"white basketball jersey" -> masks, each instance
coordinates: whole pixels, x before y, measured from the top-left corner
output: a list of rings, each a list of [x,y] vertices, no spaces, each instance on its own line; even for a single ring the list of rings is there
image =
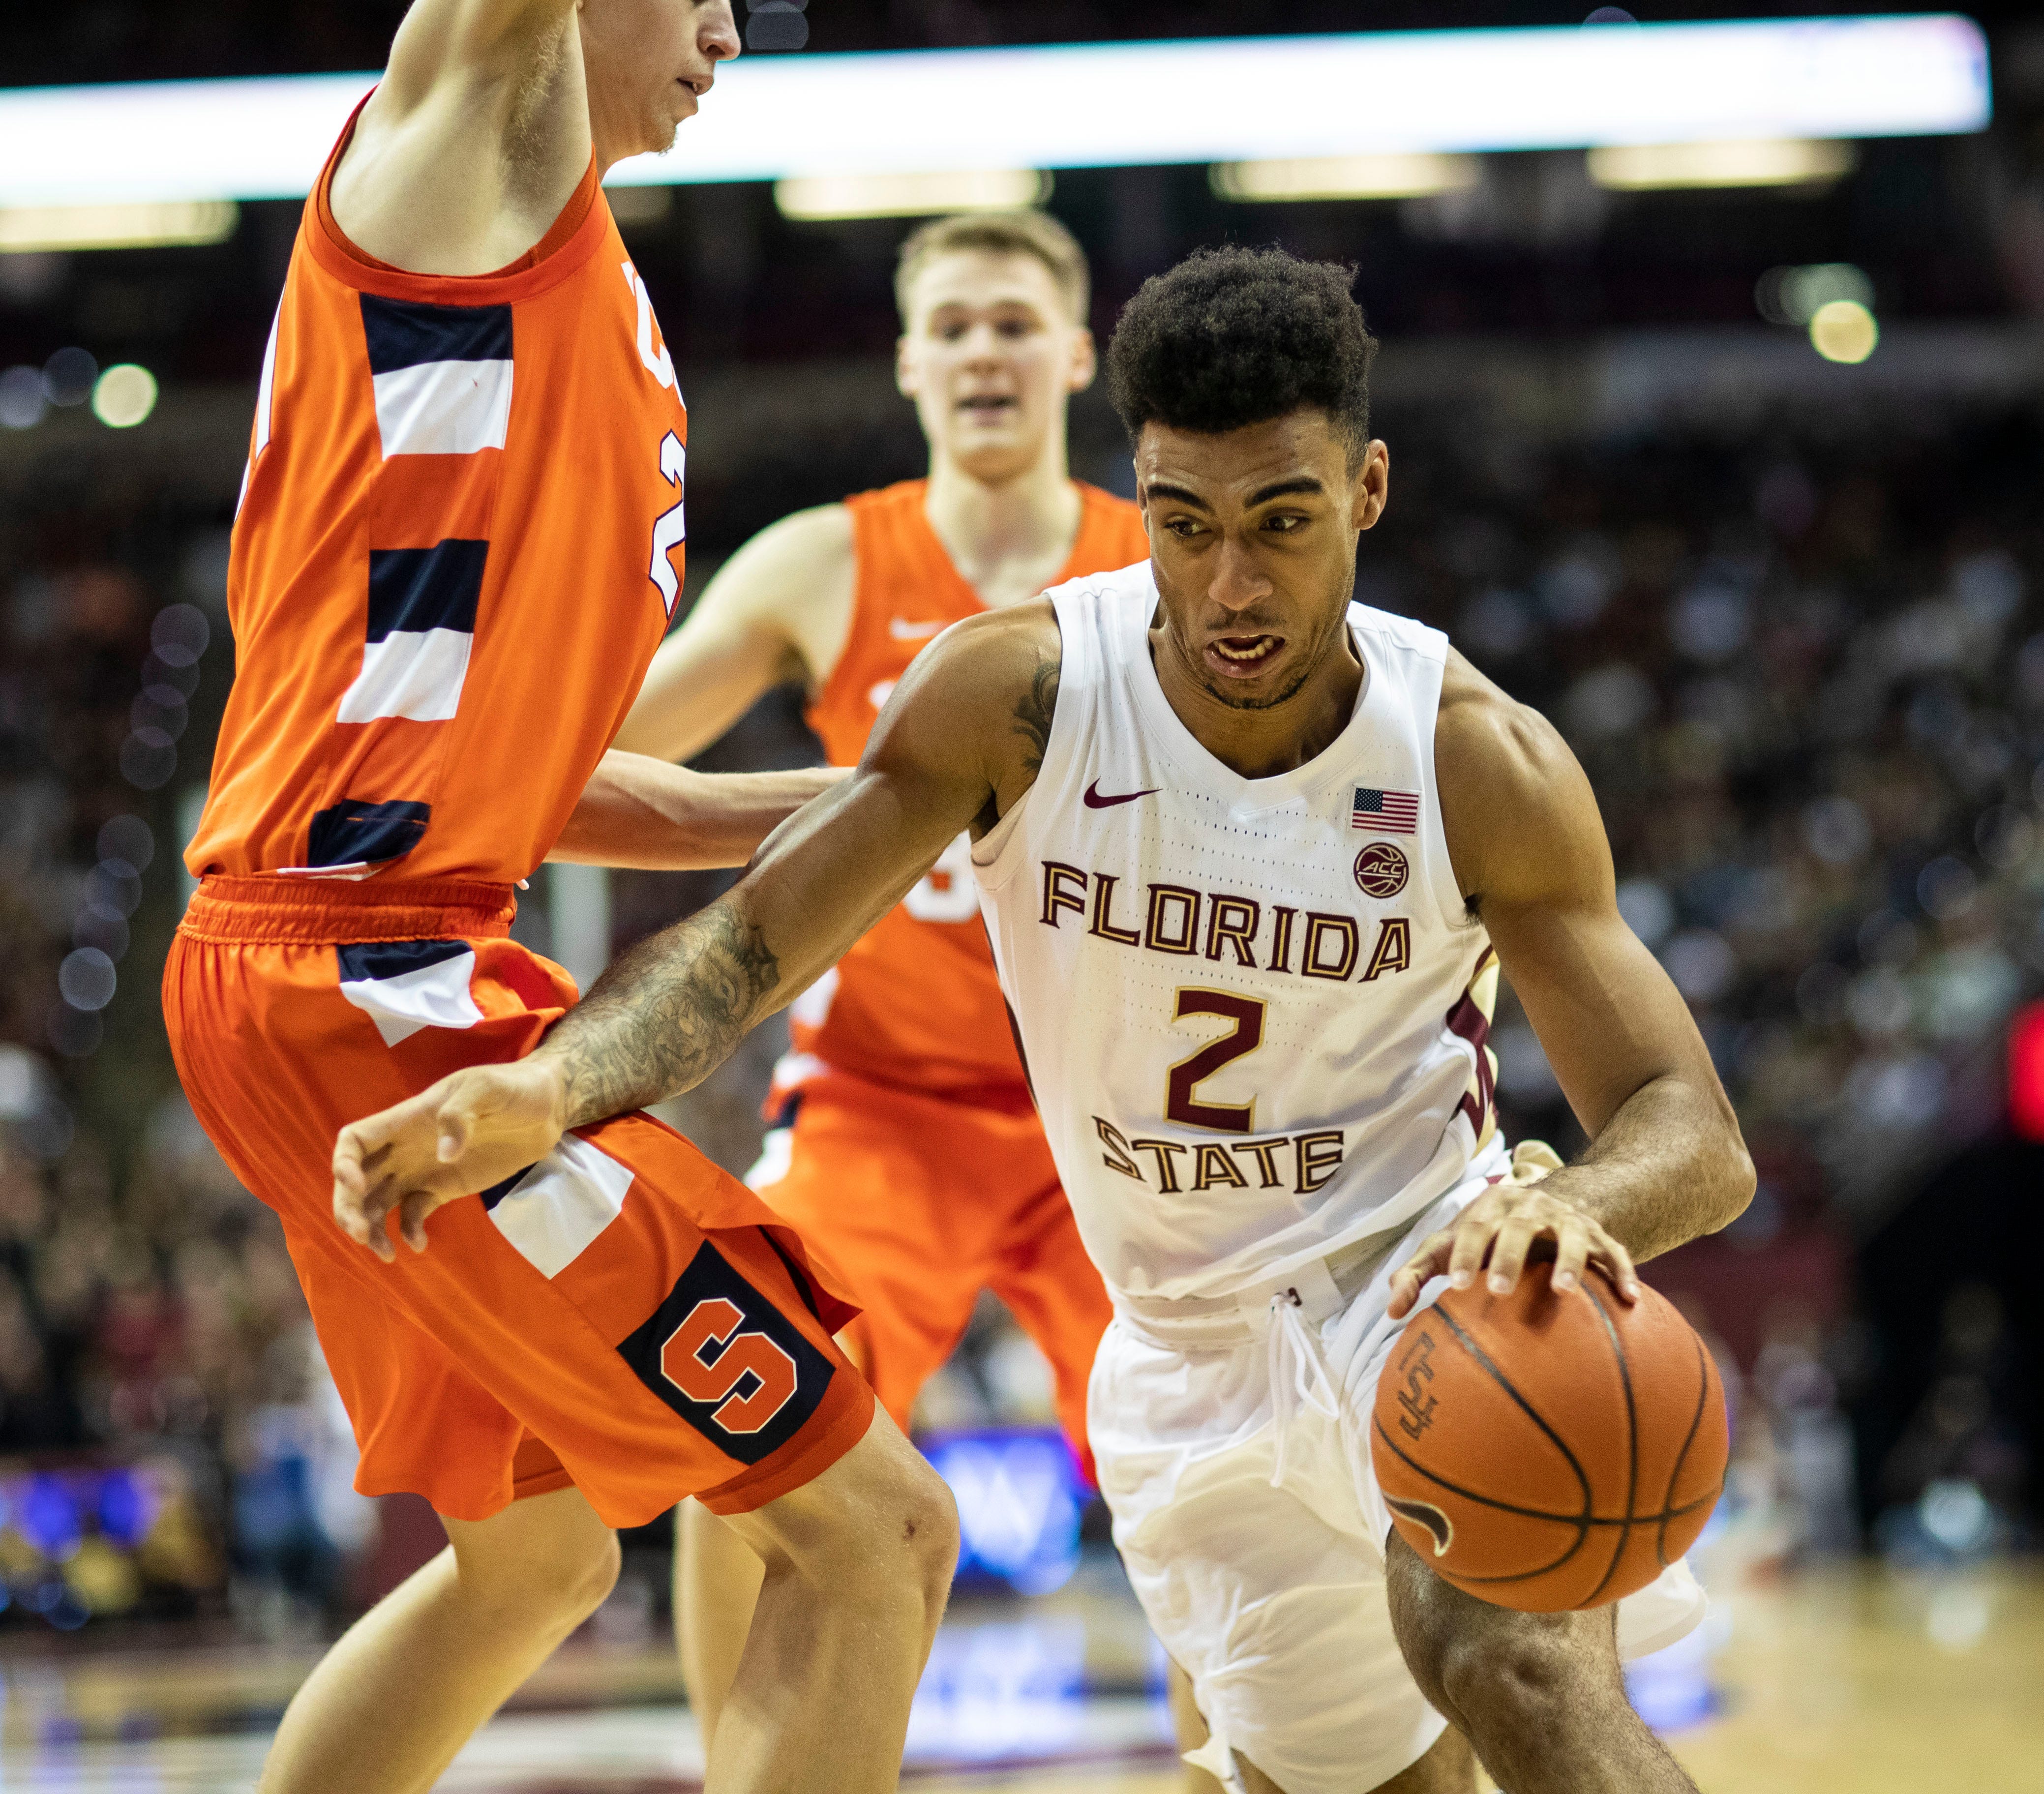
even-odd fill
[[[1085,1244],[1113,1292],[1133,1297],[1220,1297],[1273,1280],[1366,1236],[1403,1226],[1472,1173],[1506,1168],[1492,1109],[1495,1066],[1486,1046],[1497,966],[1484,930],[1468,916],[1449,861],[1436,790],[1432,742],[1448,644],[1440,632],[1358,605],[1348,622],[1365,673],[1354,713],[1339,738],[1308,765],[1277,777],[1245,779],[1207,752],[1172,709],[1155,677],[1147,634],[1158,596],[1147,563],[1070,582],[1051,593],[1063,642],[1054,725],[1035,784],[974,851],[984,912],[1049,1139]]]

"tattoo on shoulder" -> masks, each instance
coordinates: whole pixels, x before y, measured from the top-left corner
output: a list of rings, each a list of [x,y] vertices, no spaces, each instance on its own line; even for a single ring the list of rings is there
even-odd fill
[[[548,1043],[563,1060],[573,1127],[625,1112],[691,1088],[720,1065],[755,1021],[781,982],[778,961],[758,926],[745,920],[728,901],[722,901],[645,941],[620,959],[557,1026]]]
[[[1060,663],[1055,659],[1040,659],[1032,673],[1028,692],[1016,704],[1014,713],[1016,730],[1027,742],[1025,766],[1032,774],[1040,770],[1052,727],[1059,684]]]

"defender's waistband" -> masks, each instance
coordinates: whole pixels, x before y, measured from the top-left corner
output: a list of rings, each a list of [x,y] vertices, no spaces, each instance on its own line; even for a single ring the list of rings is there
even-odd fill
[[[309,944],[434,939],[498,938],[507,935],[517,906],[513,886],[478,881],[313,881],[281,877],[210,875],[202,879],[178,931],[193,939],[225,944],[268,942]]]

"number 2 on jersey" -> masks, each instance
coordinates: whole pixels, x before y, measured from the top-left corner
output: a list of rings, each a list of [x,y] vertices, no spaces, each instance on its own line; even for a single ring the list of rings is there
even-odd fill
[[[1254,1129],[1254,1099],[1243,1104],[1216,1104],[1198,1100],[1197,1087],[1231,1062],[1254,1051],[1262,1043],[1266,1005],[1261,1001],[1220,991],[1182,989],[1177,994],[1176,1019],[1209,1015],[1234,1021],[1234,1030],[1173,1066],[1168,1073],[1165,1114],[1169,1120],[1195,1128],[1246,1134]]]

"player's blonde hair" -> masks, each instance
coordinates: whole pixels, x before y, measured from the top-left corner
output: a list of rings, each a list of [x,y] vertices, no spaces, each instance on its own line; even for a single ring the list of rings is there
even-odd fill
[[[1037,258],[1049,271],[1074,323],[1085,323],[1089,309],[1089,271],[1085,253],[1067,229],[1049,214],[1032,209],[968,213],[935,219],[916,229],[901,246],[894,281],[897,308],[905,328],[909,321],[912,290],[916,278],[933,257],[960,250],[1026,254]]]

